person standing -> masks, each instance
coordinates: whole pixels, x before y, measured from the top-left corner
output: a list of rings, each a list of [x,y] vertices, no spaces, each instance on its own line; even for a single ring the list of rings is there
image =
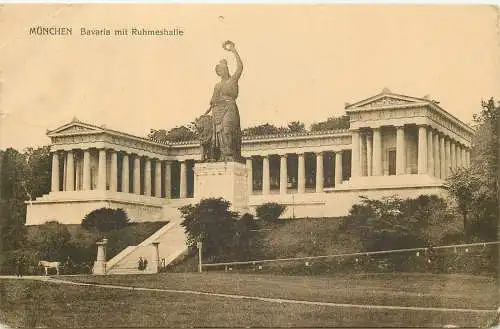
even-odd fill
[[[143,256],[140,256],[138,262],[138,268],[141,272],[144,268],[144,261],[142,257]]]

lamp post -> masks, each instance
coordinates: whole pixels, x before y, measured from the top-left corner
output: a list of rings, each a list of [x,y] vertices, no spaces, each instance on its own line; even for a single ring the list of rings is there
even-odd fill
[[[158,245],[159,247],[159,242],[157,241],[153,242],[152,243],[153,247],[152,264],[153,265],[152,269],[151,269],[153,273],[158,273],[160,268],[159,261],[159,250]]]
[[[202,247],[203,245],[201,241],[199,241],[197,242],[198,254],[198,272],[201,273],[202,273]]]

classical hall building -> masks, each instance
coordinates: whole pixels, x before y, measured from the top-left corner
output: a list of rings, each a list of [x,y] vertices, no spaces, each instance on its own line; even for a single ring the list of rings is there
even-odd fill
[[[396,94],[384,89],[380,94],[345,106],[351,128],[339,130],[244,137],[242,144],[242,154],[246,161],[247,170],[245,190],[249,213],[254,211],[255,207],[266,202],[277,202],[288,206],[283,217],[336,217],[345,215],[361,195],[376,198],[387,196],[413,197],[423,194],[444,194],[443,182],[455,168],[469,165],[473,129],[439,106],[438,102],[427,97],[419,98]],[[27,203],[27,225],[36,225],[55,220],[67,224],[79,224],[86,214],[101,207],[124,208],[133,221],[158,221],[179,218],[177,207],[198,201],[195,166],[202,156],[199,141],[171,143],[159,142],[73,119],[73,121],[47,133],[51,141],[52,161],[52,189],[50,193]]]

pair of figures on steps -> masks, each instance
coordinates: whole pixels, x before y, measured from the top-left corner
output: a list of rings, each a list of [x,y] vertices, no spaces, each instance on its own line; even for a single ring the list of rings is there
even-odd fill
[[[141,271],[145,270],[147,267],[148,261],[141,256],[142,257],[139,257],[138,265],[138,269]]]

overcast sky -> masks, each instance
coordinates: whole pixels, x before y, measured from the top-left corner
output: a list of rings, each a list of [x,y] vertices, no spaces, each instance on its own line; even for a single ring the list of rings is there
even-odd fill
[[[295,119],[307,124],[343,114],[346,101],[352,103],[377,94],[385,87],[396,93],[419,97],[429,94],[445,109],[467,123],[479,109],[481,100],[494,96],[500,98],[500,59],[496,9],[491,6],[458,6],[274,5],[211,5],[4,5],[0,24],[0,92],[0,148],[13,147],[20,149],[28,146],[49,144],[45,130],[56,128],[76,117],[80,120],[143,136],[152,128],[168,129],[191,121],[206,110],[217,78],[213,67],[222,57],[229,60],[230,70],[234,70],[234,60],[220,45],[228,38],[235,42],[245,65],[240,84],[239,108],[243,127],[267,122],[282,125]],[[183,37],[127,36],[80,37],[81,28],[183,28]],[[72,26],[73,36],[29,36],[29,28],[39,26]]]

